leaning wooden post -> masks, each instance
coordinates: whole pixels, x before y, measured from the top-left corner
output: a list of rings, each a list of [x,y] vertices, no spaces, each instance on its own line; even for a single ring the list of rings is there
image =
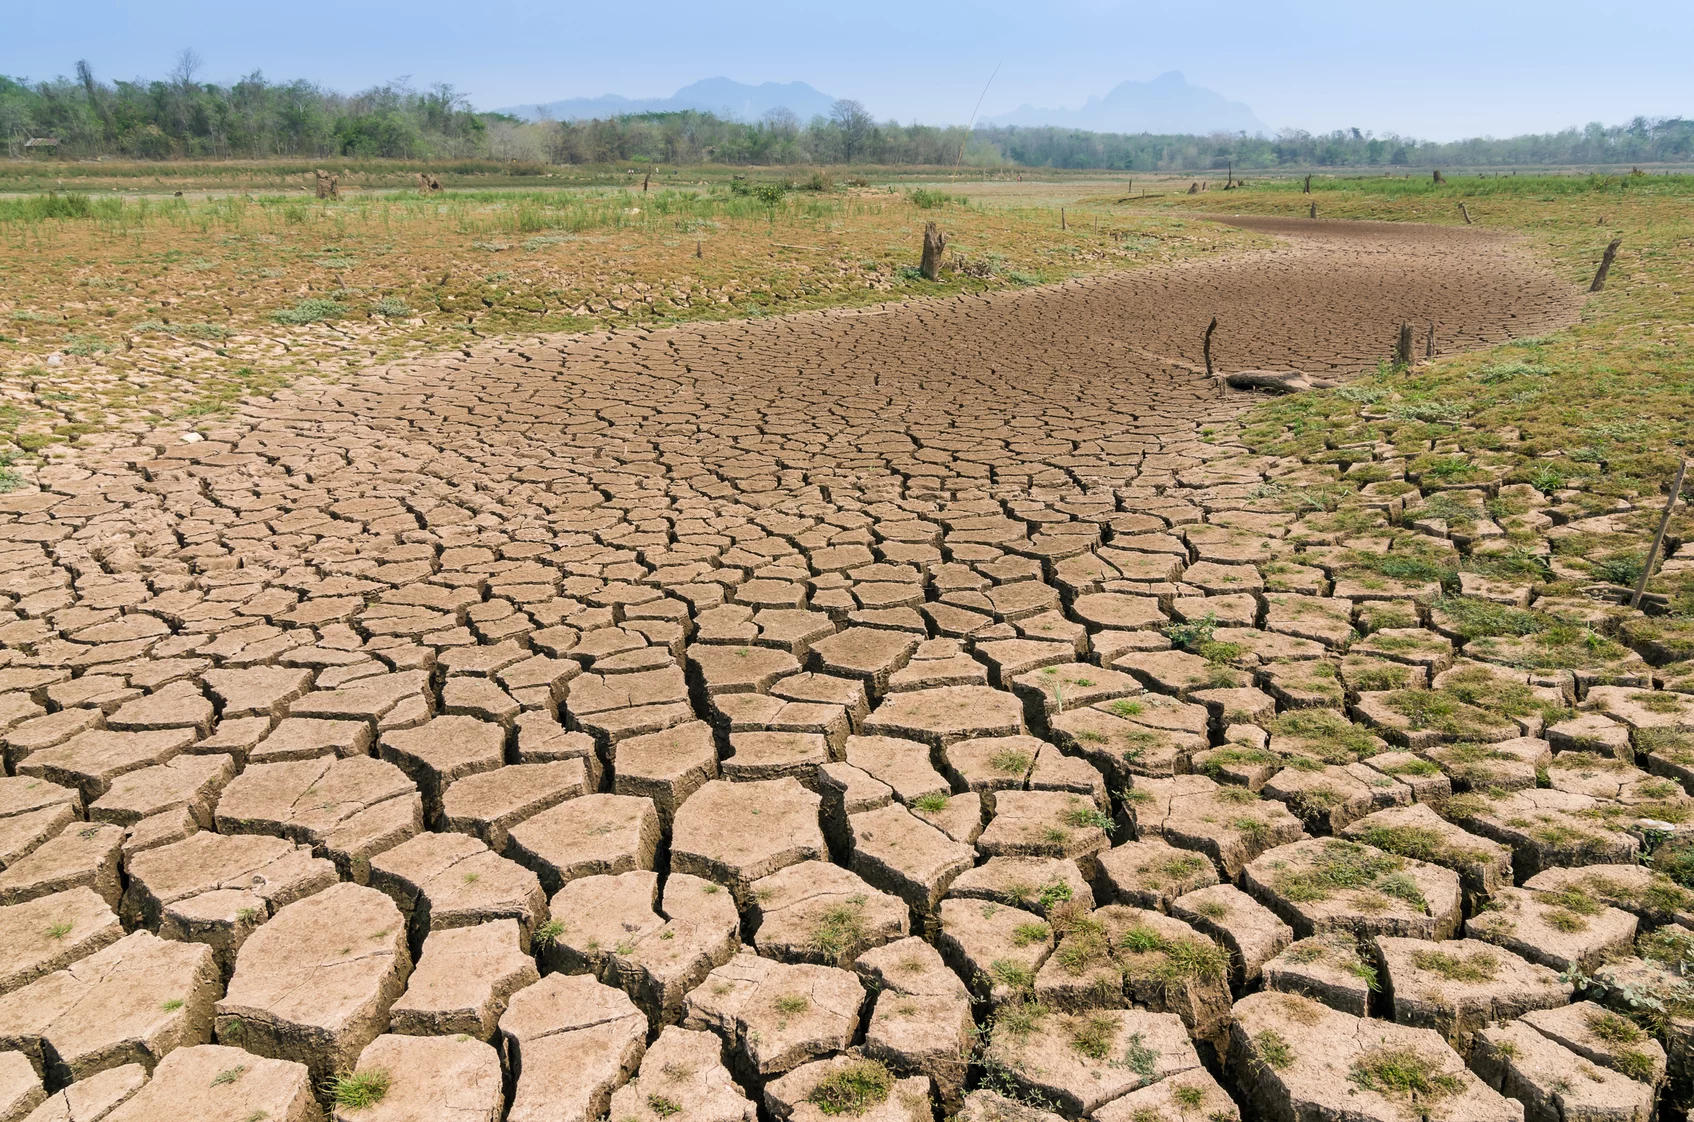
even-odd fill
[[[1674,507],[1680,496],[1688,462],[1685,454],[1677,472],[1655,536],[1629,603],[1629,607],[1633,609],[1638,608],[1653,570],[1656,558],[1662,546]]]
[[[1212,317],[1203,337],[1203,354],[1208,377],[1214,376],[1214,372],[1211,347],[1213,335],[1218,325],[1216,316]]]
[[[1459,209],[1467,225],[1472,224],[1472,220],[1465,205],[1462,201],[1459,205]]]
[[[947,243],[947,236],[940,232],[932,220],[926,223],[923,238],[923,245],[920,272],[928,281],[935,281],[939,279],[943,251]]]
[[[1588,291],[1593,294],[1603,290],[1607,277],[1621,243],[1622,238],[1615,238],[1606,248],[1601,263]]]
[[[1413,335],[1409,323],[1401,323],[1395,350],[1394,365],[1402,369],[1409,368],[1412,362]]]

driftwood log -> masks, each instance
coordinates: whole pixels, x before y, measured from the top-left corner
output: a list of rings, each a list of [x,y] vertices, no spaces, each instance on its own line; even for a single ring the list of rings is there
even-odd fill
[[[1603,290],[1609,272],[1621,243],[1622,238],[1616,238],[1611,241],[1604,252],[1602,260],[1590,286],[1589,293],[1596,293]]]
[[[941,232],[932,220],[925,224],[920,271],[924,278],[931,281],[938,280],[944,251],[947,243],[947,236]]]
[[[1334,387],[1337,383],[1332,380],[1314,378],[1302,372],[1292,371],[1244,370],[1225,375],[1222,380],[1231,388],[1243,390],[1258,390],[1279,394]]]

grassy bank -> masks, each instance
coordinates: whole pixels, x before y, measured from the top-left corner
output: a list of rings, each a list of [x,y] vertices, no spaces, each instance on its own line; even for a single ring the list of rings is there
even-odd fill
[[[1694,429],[1694,176],[1509,177],[1433,183],[1428,180],[1314,179],[1310,196],[1299,181],[1258,180],[1226,195],[1176,196],[1135,204],[1137,213],[1188,214],[1218,212],[1306,217],[1315,201],[1321,218],[1465,224],[1461,203],[1474,225],[1518,234],[1575,285],[1587,286],[1610,239],[1623,239],[1604,291],[1590,296],[1578,323],[1558,332],[1478,352],[1420,361],[1409,371],[1383,366],[1342,388],[1271,400],[1248,416],[1244,439],[1258,451],[1348,468],[1340,483],[1314,500],[1339,508],[1374,503],[1384,491],[1405,490],[1408,518],[1442,516],[1463,534],[1469,515],[1513,527],[1502,550],[1474,551],[1449,570],[1533,580],[1544,597],[1634,581],[1673,476]],[[1566,524],[1550,534],[1520,501],[1493,498],[1468,513],[1458,508],[1468,488],[1487,497],[1514,483],[1530,483]],[[1694,618],[1694,573],[1675,564],[1652,583],[1674,618]],[[1672,524],[1672,545],[1694,535],[1694,520],[1683,506]],[[1113,215],[1130,211],[1101,198],[1095,204]],[[1376,468],[1357,450],[1377,446]],[[1379,495],[1358,494],[1375,479]],[[1580,517],[1617,511],[1610,521]]]

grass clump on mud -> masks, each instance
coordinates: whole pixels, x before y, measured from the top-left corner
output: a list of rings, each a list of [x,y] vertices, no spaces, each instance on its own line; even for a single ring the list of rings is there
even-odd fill
[[[1368,1052],[1353,1063],[1349,1071],[1349,1081],[1360,1087],[1389,1097],[1416,1098],[1424,1101],[1462,1093],[1465,1084],[1459,1077],[1441,1072],[1441,1063],[1409,1047],[1381,1047]]]
[[[1279,873],[1273,884],[1274,890],[1292,903],[1314,902],[1327,899],[1342,891],[1370,891],[1422,909],[1428,904],[1414,881],[1403,872],[1406,860],[1359,843],[1328,838],[1306,867]]]
[[[814,1088],[808,1098],[824,1114],[834,1116],[859,1115],[886,1101],[894,1086],[894,1076],[885,1065],[874,1060],[864,1059],[848,1064],[824,1079]]]

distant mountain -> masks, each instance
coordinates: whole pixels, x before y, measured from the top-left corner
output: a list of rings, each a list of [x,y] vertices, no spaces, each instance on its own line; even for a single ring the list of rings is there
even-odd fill
[[[1090,97],[1080,109],[1043,109],[1026,104],[1015,111],[986,122],[993,125],[1058,126],[1099,132],[1203,135],[1218,132],[1268,134],[1271,130],[1243,103],[1230,101],[1213,91],[1189,84],[1180,72],[1172,71],[1146,82],[1125,81],[1102,98]]]
[[[592,98],[572,98],[539,105],[513,106],[496,111],[534,121],[544,115],[559,120],[604,119],[622,115],[690,110],[709,112],[727,118],[753,122],[779,106],[793,111],[802,123],[818,115],[827,115],[836,99],[803,82],[779,83],[767,82],[754,86],[718,76],[692,83],[667,98],[632,99],[613,94]]]

